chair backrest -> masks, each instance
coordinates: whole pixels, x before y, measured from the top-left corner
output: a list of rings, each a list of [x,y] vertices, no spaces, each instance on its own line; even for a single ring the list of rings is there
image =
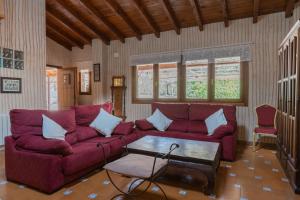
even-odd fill
[[[269,105],[265,104],[266,105],[262,105],[256,108],[257,120],[258,126],[270,127],[274,127],[275,126],[274,122],[275,122],[276,113],[277,109]]]

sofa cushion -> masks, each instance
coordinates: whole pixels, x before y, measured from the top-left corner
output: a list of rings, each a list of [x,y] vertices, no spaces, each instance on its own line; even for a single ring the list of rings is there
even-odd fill
[[[152,124],[145,119],[140,119],[142,120],[136,120],[135,123],[136,127],[141,130],[154,130],[155,128]]]
[[[156,109],[154,113],[149,117],[146,120],[152,124],[155,128],[161,131],[164,131],[169,127],[173,120],[172,120],[167,117],[158,109]]]
[[[134,128],[134,123],[132,122],[122,122],[114,129],[113,134],[116,135],[127,135],[133,132]]]
[[[207,128],[204,122],[205,121],[189,121],[188,130],[188,132],[192,133],[205,134],[207,135],[208,131],[207,133]]]
[[[120,138],[120,136],[116,136],[108,137],[99,136],[99,137],[92,138],[83,142],[84,143],[89,143],[92,145],[96,145],[99,143],[101,143],[105,145],[103,146],[107,146],[110,148],[105,149],[105,155],[107,159],[119,155],[123,152],[123,146],[126,145],[126,141]]]
[[[86,105],[74,106],[73,108],[75,111],[76,122],[78,125],[85,126],[89,126],[99,113],[101,108],[110,113],[112,112],[112,104],[108,102],[109,103],[106,103],[98,105]]]
[[[230,124],[226,124],[228,125],[222,125],[218,127],[218,128],[214,130],[213,135],[212,133],[211,137],[221,139],[226,136],[234,133],[234,127]]]
[[[72,110],[58,111],[36,110],[16,109],[10,111],[11,129],[12,134],[14,138],[18,138],[21,135],[42,135],[42,116],[43,114],[55,121],[55,122],[59,124],[66,130],[70,133],[74,132],[76,130],[75,115],[74,111]]]
[[[63,126],[61,126],[53,120],[45,115],[42,115],[43,121],[42,129],[43,137],[48,139],[52,139],[65,140],[65,136],[67,132],[66,130],[61,127]]]
[[[90,127],[86,126],[77,126],[76,131],[77,140],[80,142],[84,141],[91,138],[96,137],[98,136],[98,132],[94,129]]]
[[[89,126],[95,129],[100,133],[106,137],[111,137],[112,134],[114,130],[117,126],[122,120],[122,119],[111,114],[107,112],[102,108],[101,107],[100,112],[94,120]]]
[[[177,131],[186,132],[188,131],[189,121],[187,120],[174,120],[170,125],[167,130],[170,131]]]
[[[100,163],[104,161],[104,155],[102,149],[98,148],[96,144],[94,143],[88,143],[80,142],[73,145],[72,146],[73,150],[73,154],[67,156],[62,159],[62,165],[63,173],[67,176],[72,175],[85,169]],[[105,145],[105,151],[108,152],[109,146]]]
[[[152,103],[152,112],[153,112],[157,109],[158,109],[165,115],[169,118],[173,120],[188,120],[188,118],[189,104],[183,103],[159,103],[155,102],[157,103]]]
[[[212,135],[213,134],[215,129],[216,129],[220,126],[223,125],[227,125],[227,121],[223,112],[223,109],[221,109],[211,115],[207,118],[206,117],[205,123],[208,131],[208,135]]]
[[[231,105],[224,105],[204,104],[197,104],[195,103],[190,105],[189,114],[189,120],[198,120],[203,121],[207,118],[212,114],[219,110],[219,109],[223,109],[224,114],[228,123],[231,123],[236,129],[236,107]]]
[[[16,146],[22,149],[40,153],[51,154],[58,154],[66,156],[72,154],[72,148],[69,143],[65,142],[67,141],[52,139],[45,139],[41,136],[29,135],[24,135],[19,137],[16,141]]]

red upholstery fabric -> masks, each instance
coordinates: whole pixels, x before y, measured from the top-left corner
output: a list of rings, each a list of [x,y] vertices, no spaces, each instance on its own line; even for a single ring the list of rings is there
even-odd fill
[[[66,141],[71,145],[75,144],[76,142],[77,144],[78,139],[77,141],[77,136],[76,131],[72,133],[67,133],[65,136],[65,141]]]
[[[73,107],[73,108],[75,111],[76,122],[78,125],[85,126],[89,126],[94,119],[96,118],[99,113],[101,108],[102,108],[108,112],[111,113],[112,111],[112,104],[108,102],[100,105],[82,105]]]
[[[155,128],[154,126],[145,119],[140,119],[142,120],[136,120],[135,123],[136,127],[142,130],[154,130]]]
[[[257,117],[258,125],[261,126],[270,127],[274,127],[274,121],[276,113],[276,108],[273,107],[268,105],[263,105],[256,108]]]
[[[259,128],[255,128],[254,132],[255,130],[255,133],[272,134],[275,135],[277,134],[277,130],[275,128],[271,127],[257,127]]]
[[[190,105],[189,114],[189,120],[196,120],[205,121],[205,119],[215,112],[222,108],[227,121],[233,125],[235,128],[236,126],[236,108],[235,106],[227,105],[223,105],[205,104],[192,104]]]
[[[169,118],[173,120],[188,120],[188,116],[189,104],[182,103],[152,103],[152,112],[154,112],[157,108],[165,115]]]
[[[23,151],[15,150],[15,140],[10,136],[5,138],[5,171],[7,180],[16,182],[24,184],[31,187],[36,188],[43,192],[50,193],[55,191],[61,187],[64,183],[64,176],[62,172],[62,161],[61,156],[57,155],[43,154]]]
[[[62,140],[50,139],[45,139],[41,136],[29,135],[23,135],[25,136],[20,136],[16,141],[16,146],[23,149],[41,153],[50,154],[56,154],[65,155],[63,156],[69,155],[73,153],[72,148],[68,142]]]
[[[44,110],[31,110],[19,109],[15,109],[10,111],[11,129],[12,134],[14,138],[18,138],[21,135],[42,135],[42,116],[43,114],[47,116],[59,124],[70,133],[74,132],[76,128],[75,118],[75,114],[73,110],[59,111],[52,111],[52,112]]]
[[[134,128],[134,123],[132,122],[122,122],[114,129],[113,134],[122,135],[127,135],[133,132]]]
[[[63,172],[66,175],[70,175],[78,172],[96,164],[99,164],[104,161],[104,155],[102,149],[98,148],[96,144],[97,143],[89,143],[81,142],[72,146],[73,150],[73,154],[70,155],[63,158],[62,162],[62,166]],[[106,145],[105,151],[109,152],[109,147]]]
[[[188,132],[193,133],[207,134],[207,129],[205,123],[202,121],[189,121]]]
[[[189,121],[187,120],[173,120],[173,121],[170,125],[167,130],[170,131],[176,131],[187,132],[189,125]]]
[[[98,134],[96,130],[90,127],[86,126],[77,126],[76,130],[77,140],[80,142],[84,141],[91,138],[98,136]]]

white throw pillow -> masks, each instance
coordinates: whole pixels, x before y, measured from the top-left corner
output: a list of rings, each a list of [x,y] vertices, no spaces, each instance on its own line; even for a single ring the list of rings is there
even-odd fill
[[[160,131],[164,131],[169,127],[172,122],[173,121],[168,118],[162,113],[161,113],[159,109],[156,109],[154,113],[149,117],[146,120],[151,123],[154,127]]]
[[[207,128],[209,137],[210,136],[215,132],[213,131],[219,127],[219,126],[223,125],[227,125],[227,121],[223,112],[223,109],[221,109],[219,110],[208,117],[205,121]]]
[[[45,115],[42,115],[43,122],[42,127],[42,131],[43,137],[47,138],[48,139],[52,139],[65,140],[65,135],[67,132],[64,128],[57,123],[56,122]]]
[[[112,115],[101,108],[99,113],[95,119],[90,125],[90,127],[94,128],[106,137],[111,137],[111,135],[113,131],[116,127],[122,120],[122,119]]]

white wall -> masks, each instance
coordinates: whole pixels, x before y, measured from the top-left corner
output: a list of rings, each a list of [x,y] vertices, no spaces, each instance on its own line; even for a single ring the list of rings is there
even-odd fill
[[[180,50],[192,48],[210,47],[244,43],[251,43],[252,55],[252,60],[249,67],[249,107],[237,107],[237,116],[239,128],[239,139],[248,140],[252,139],[252,132],[256,122],[254,109],[258,105],[265,103],[276,105],[276,85],[278,70],[278,65],[277,50],[281,41],[295,22],[300,16],[300,8],[298,7],[294,12],[294,17],[286,19],[284,12],[259,17],[258,24],[253,24],[252,18],[230,21],[229,27],[225,28],[223,23],[218,23],[206,25],[201,33],[197,27],[182,29],[181,35],[177,35],[174,31],[170,31],[162,33],[159,39],[152,35],[143,36],[142,41],[138,41],[134,38],[128,38],[124,45],[118,41],[114,41],[107,47],[108,63],[107,68],[108,74],[107,91],[111,83],[111,76],[116,75],[125,75],[127,87],[126,100],[126,105],[128,120],[131,120],[148,117],[150,113],[150,105],[131,104],[131,72],[129,64],[129,59],[130,55],[158,52]],[[119,57],[115,58],[113,53],[118,53]]]
[[[0,21],[0,47],[11,48],[15,50],[20,50],[24,51],[24,70],[8,69],[0,68],[0,76],[5,77],[13,77],[22,78],[22,94],[8,94],[0,93],[0,114],[3,113],[7,114],[10,109],[17,108],[46,108],[46,94],[45,77],[46,55],[46,37],[45,6],[45,0],[28,0],[24,1],[20,0],[4,0],[4,8],[5,18]]]

